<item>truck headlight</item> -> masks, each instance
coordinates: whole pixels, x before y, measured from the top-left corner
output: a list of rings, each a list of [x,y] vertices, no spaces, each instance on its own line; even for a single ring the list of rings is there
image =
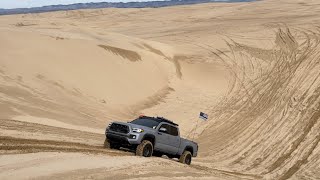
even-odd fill
[[[144,130],[140,128],[133,128],[132,131],[137,133],[141,133],[145,131]]]

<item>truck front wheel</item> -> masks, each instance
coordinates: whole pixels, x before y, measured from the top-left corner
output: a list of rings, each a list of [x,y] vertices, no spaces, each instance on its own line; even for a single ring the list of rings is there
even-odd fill
[[[120,145],[112,142],[109,142],[107,138],[106,138],[104,142],[104,148],[115,149],[120,149]]]
[[[179,161],[181,163],[189,165],[191,164],[192,156],[191,152],[189,151],[184,151],[184,153],[180,156]]]
[[[110,142],[110,149],[115,149],[119,150],[121,146],[119,144],[113,143]]]
[[[104,143],[103,147],[106,148],[110,148],[110,142],[109,144],[107,137],[104,142]]]
[[[153,153],[153,145],[150,141],[146,140],[144,140],[141,142],[142,143],[138,145],[136,151],[136,155],[138,156],[151,157]]]

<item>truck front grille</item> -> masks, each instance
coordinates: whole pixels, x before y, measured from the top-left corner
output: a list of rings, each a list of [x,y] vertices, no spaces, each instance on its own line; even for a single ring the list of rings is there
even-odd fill
[[[110,129],[112,131],[113,131],[126,134],[129,133],[129,127],[125,125],[114,123],[110,126],[109,130]]]

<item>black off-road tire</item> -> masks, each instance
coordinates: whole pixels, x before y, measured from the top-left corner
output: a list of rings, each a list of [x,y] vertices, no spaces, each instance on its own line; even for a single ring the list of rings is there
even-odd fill
[[[180,156],[179,161],[181,163],[185,164],[190,165],[192,160],[192,155],[190,151],[184,151],[184,153]]]
[[[107,137],[104,142],[104,143],[103,147],[106,148],[110,148],[110,142],[109,144]]]
[[[110,142],[110,149],[115,149],[119,150],[121,146],[119,144]]]
[[[151,157],[153,153],[153,145],[150,141],[146,140],[144,140],[141,142],[142,143],[138,145],[136,149],[136,155],[138,156]]]
[[[120,149],[120,145],[119,145],[115,143],[109,142],[107,138],[106,138],[104,142],[104,146],[103,144],[104,148],[115,149]]]

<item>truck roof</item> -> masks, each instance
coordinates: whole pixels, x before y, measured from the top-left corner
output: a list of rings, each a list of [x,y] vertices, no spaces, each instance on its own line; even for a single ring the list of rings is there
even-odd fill
[[[179,125],[170,120],[167,119],[163,117],[153,117],[142,115],[143,116],[139,116],[139,118],[151,119],[155,120],[159,122],[165,122],[172,125],[176,126],[180,126]]]

